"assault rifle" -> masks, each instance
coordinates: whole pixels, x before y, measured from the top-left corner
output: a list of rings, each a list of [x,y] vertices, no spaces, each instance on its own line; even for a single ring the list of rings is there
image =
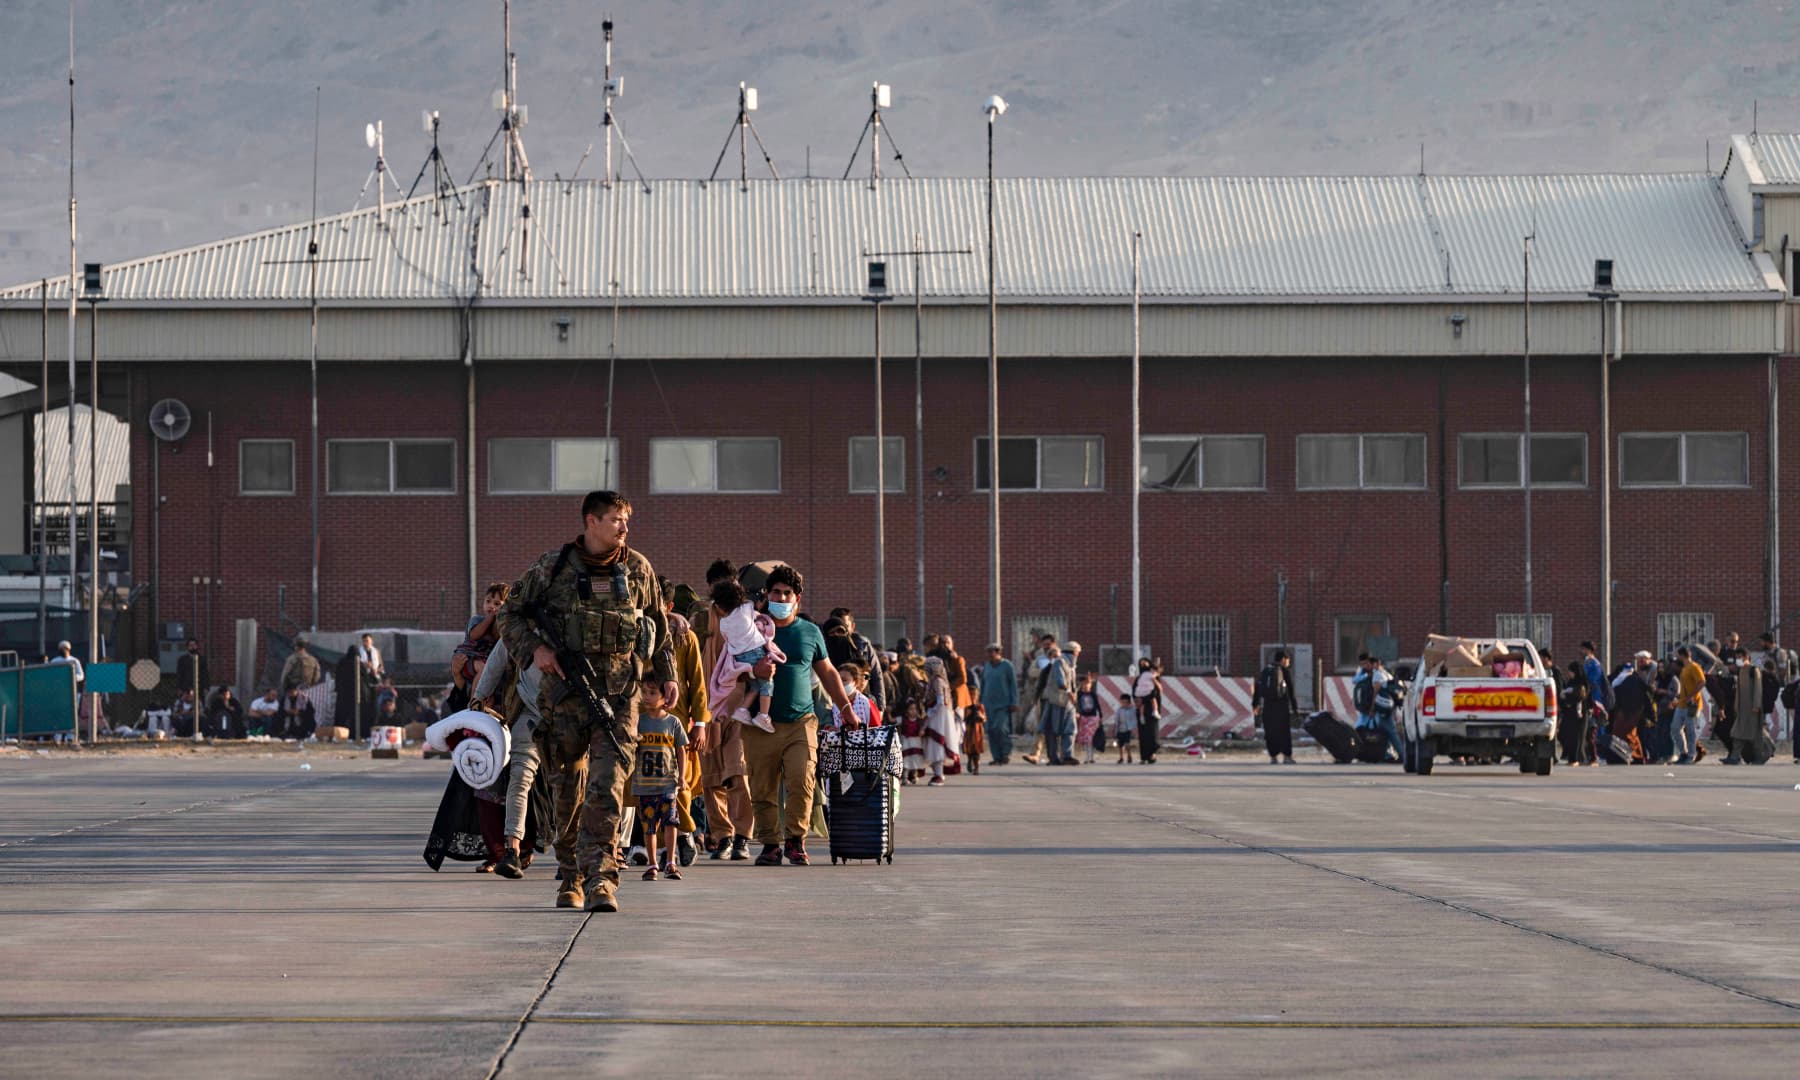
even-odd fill
[[[616,714],[603,694],[596,689],[600,682],[600,676],[587,653],[569,649],[542,604],[533,604],[526,609],[542,642],[552,650],[564,674],[564,680],[582,695],[591,718],[606,734],[623,766],[629,767],[631,762],[615,730]]]

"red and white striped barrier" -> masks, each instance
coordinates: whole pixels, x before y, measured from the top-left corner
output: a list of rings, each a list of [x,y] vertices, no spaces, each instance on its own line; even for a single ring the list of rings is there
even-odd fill
[[[1227,738],[1251,738],[1255,732],[1251,705],[1255,679],[1244,677],[1165,676],[1161,681],[1164,707],[1162,738],[1169,740],[1217,740]],[[1349,722],[1354,722],[1349,676],[1325,678],[1320,707]],[[1103,676],[1096,678],[1096,690],[1103,695],[1109,713],[1121,694],[1129,692],[1131,680],[1123,676]]]

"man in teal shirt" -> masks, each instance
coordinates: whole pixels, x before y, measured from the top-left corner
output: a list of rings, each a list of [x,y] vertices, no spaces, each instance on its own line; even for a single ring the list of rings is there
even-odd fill
[[[790,864],[804,866],[810,862],[803,844],[811,820],[815,790],[818,721],[814,704],[813,682],[815,677],[848,726],[857,724],[850,701],[828,656],[824,635],[816,625],[798,616],[804,577],[786,564],[772,568],[765,585],[765,610],[776,625],[774,641],[786,658],[780,665],[766,658],[751,670],[755,679],[773,678],[769,715],[775,726],[771,733],[746,724],[743,733],[756,837],[764,847],[755,864],[778,867],[785,856]],[[783,821],[778,793],[786,780],[785,845],[781,836]]]
[[[994,765],[1008,765],[1012,752],[1012,712],[1019,704],[1019,697],[1016,672],[1012,663],[1004,658],[1000,645],[996,643],[988,646],[986,662],[979,671],[980,701],[986,716],[988,742]]]

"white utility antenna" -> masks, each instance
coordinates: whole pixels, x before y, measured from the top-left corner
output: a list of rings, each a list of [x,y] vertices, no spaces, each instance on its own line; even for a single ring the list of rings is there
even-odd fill
[[[742,190],[747,190],[747,138],[754,138],[773,177],[779,181],[780,175],[749,114],[758,110],[758,90],[740,81],[738,99],[738,110],[735,120],[708,179],[709,184],[715,178],[734,135],[740,146],[740,184]]]
[[[392,182],[397,197],[401,195],[398,181],[392,179],[386,166],[384,148],[384,134],[382,121],[376,120],[365,125],[365,145],[375,153],[375,160],[352,209],[352,215],[359,209],[371,183],[375,184],[378,200],[378,225],[386,228],[385,207],[385,196],[387,185]],[[350,225],[347,221],[340,228],[347,232]]]
[[[842,178],[847,180],[856,163],[864,139],[872,135],[870,155],[870,188],[874,188],[880,179],[880,144],[884,125],[883,110],[891,107],[891,86],[878,82],[872,83],[871,98],[871,111]],[[894,159],[910,179],[911,173],[897,144],[893,139],[890,132],[889,140],[894,150]]]
[[[450,170],[442,154],[440,144],[441,117],[437,110],[423,110],[421,114],[422,130],[431,138],[431,147],[426,160],[421,167],[405,197],[409,203],[428,170],[433,174],[433,214],[443,224],[449,224],[449,218],[443,207],[443,201],[447,197],[453,200],[460,210],[464,205],[452,179]],[[422,219],[414,228],[424,228]]]
[[[503,178],[509,182],[516,180],[528,184],[530,179],[530,166],[523,143],[522,132],[528,121],[528,109],[517,102],[517,58],[511,49],[510,4],[509,0],[503,6],[503,82],[492,98],[492,107],[502,115],[499,124],[484,150],[469,178],[469,184],[489,165],[489,157],[497,141],[503,143]]]

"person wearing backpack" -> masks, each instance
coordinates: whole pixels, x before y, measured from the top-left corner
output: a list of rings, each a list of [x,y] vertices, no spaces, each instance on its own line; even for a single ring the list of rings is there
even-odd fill
[[[1352,704],[1357,716],[1356,727],[1360,729],[1374,727],[1375,687],[1373,676],[1374,667],[1370,656],[1366,652],[1358,655],[1358,670],[1353,679],[1351,690]]]

